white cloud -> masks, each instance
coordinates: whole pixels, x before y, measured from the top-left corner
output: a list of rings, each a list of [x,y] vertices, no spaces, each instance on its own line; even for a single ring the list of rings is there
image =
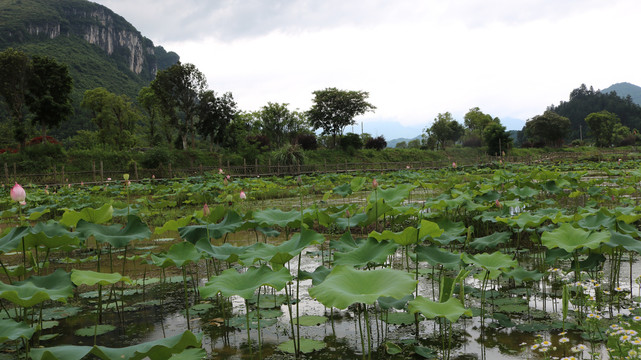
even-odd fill
[[[525,120],[543,112],[547,106],[566,100],[570,91],[583,83],[601,88],[623,81],[641,84],[637,70],[640,54],[631,37],[640,31],[636,17],[641,11],[641,3],[631,0],[598,1],[594,0],[498,0],[430,1],[408,0],[387,1],[305,0],[271,1],[247,0],[216,0],[151,1],[103,0],[104,4],[123,16],[154,42],[178,53],[183,61],[194,63],[207,77],[211,88],[219,92],[231,91],[243,110],[256,110],[270,101],[289,103],[291,108],[307,109],[311,105],[312,91],[329,87],[368,91],[377,111],[361,117],[372,125],[386,121],[394,121],[413,128],[426,125],[442,112],[449,111],[460,120],[468,109],[476,106],[496,117]]]

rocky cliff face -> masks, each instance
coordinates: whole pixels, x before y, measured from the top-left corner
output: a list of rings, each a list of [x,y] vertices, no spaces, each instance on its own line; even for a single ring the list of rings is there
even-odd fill
[[[123,18],[102,5],[74,0],[75,1],[62,1],[57,4],[59,17],[54,21],[50,19],[29,19],[24,24],[23,31],[12,31],[8,36],[14,40],[20,42],[35,38],[46,38],[53,39],[59,36],[78,36],[104,50],[110,56],[119,58],[120,62],[126,64],[129,70],[145,79],[150,80],[154,78],[158,68],[156,56],[156,49],[151,41],[143,36],[130,24]],[[163,49],[162,54],[166,54]]]

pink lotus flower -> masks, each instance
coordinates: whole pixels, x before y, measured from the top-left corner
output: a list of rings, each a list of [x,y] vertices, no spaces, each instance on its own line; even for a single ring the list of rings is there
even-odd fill
[[[499,201],[498,199],[495,200],[495,204],[498,208],[502,208],[503,206]]]
[[[205,203],[203,207],[203,214],[204,216],[208,216],[210,214],[210,210],[207,203]]]
[[[109,176],[107,179],[107,181],[111,181],[112,180]]]
[[[218,171],[219,174],[223,174],[224,172],[222,168],[219,168]]]
[[[452,166],[455,170],[457,167],[457,166],[456,162],[454,162],[453,161]]]
[[[349,210],[346,210],[346,217],[349,218],[350,217],[350,213]]]
[[[372,185],[373,189],[377,189],[378,185],[378,183],[376,179],[374,178],[372,181]]]
[[[154,179],[155,179],[155,174],[152,174],[151,178]]]
[[[11,189],[10,194],[11,199],[18,202],[22,205],[26,205],[26,200],[25,202],[26,197],[26,193],[23,187],[16,182],[13,188]]]
[[[241,191],[239,195],[241,200],[242,198],[243,200],[246,199],[247,196],[246,195],[244,191]]]

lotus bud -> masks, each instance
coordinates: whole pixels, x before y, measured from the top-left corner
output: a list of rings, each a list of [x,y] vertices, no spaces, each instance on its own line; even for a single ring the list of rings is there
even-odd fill
[[[300,175],[297,177],[297,185],[300,186],[302,185],[302,179]]]
[[[123,179],[126,181],[128,181],[130,177],[128,173],[124,173],[126,174],[123,174]]]
[[[155,179],[155,174],[152,174],[151,178],[154,179]]]
[[[456,169],[457,167],[457,166],[456,162],[453,162],[452,164],[452,168]]]
[[[210,210],[207,203],[205,203],[203,207],[203,216],[209,216],[210,212]]]
[[[373,189],[377,189],[378,185],[378,183],[376,179],[374,178],[372,181],[372,185]]]
[[[113,179],[109,177],[108,176],[107,181],[111,181]]]
[[[246,195],[244,191],[241,191],[239,195],[241,200],[242,198],[243,200],[246,199]]]
[[[495,200],[495,204],[498,208],[502,208],[503,206],[499,201],[498,199]]]
[[[348,219],[350,216],[350,214],[349,209],[348,211],[347,209],[345,214]]]
[[[15,184],[13,188],[12,188],[10,192],[10,196],[12,200],[18,202],[22,205],[25,205],[26,193],[23,187],[16,182],[15,183]]]
[[[218,171],[219,174],[224,174],[224,172],[222,168],[219,168]]]
[[[223,181],[224,186],[227,186],[228,185],[228,181],[227,178],[224,178]]]

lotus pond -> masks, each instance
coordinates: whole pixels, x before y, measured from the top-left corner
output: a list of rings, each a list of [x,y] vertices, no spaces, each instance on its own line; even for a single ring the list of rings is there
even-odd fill
[[[74,184],[61,187],[26,185],[26,206],[10,200],[7,187],[0,205],[3,232],[0,241],[0,359],[257,359],[261,358],[500,359],[636,359],[641,357],[641,270],[637,262],[641,249],[639,193],[641,165],[636,161],[524,166],[508,164],[471,168],[272,178],[232,178],[221,172],[177,181],[148,180],[134,183],[123,180],[88,185]]]

